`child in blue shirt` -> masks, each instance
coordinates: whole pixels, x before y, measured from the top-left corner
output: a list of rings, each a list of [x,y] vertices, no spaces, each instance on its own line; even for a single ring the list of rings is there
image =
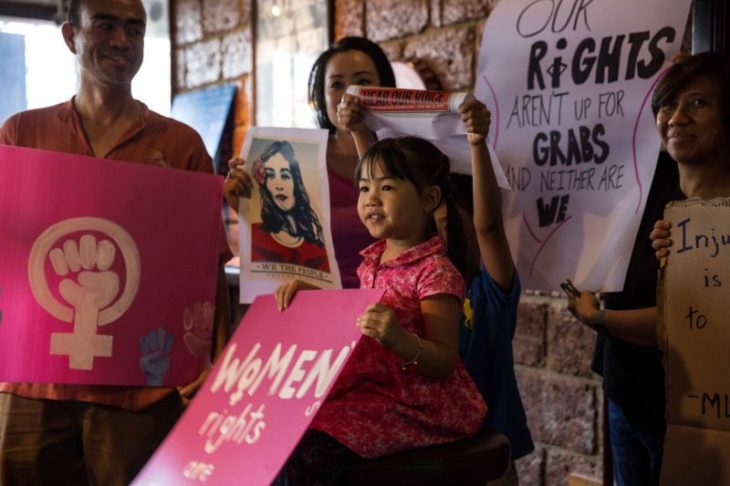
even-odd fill
[[[534,449],[518,387],[514,370],[512,340],[515,332],[517,308],[521,291],[520,281],[514,265],[504,229],[501,208],[501,195],[491,163],[488,157],[482,167],[472,162],[472,177],[452,173],[452,198],[466,225],[467,247],[472,250],[465,252],[466,264],[456,264],[457,268],[468,268],[464,277],[469,290],[464,305],[465,314],[460,327],[460,355],[468,371],[488,404],[488,410],[482,429],[490,429],[504,434],[509,438],[513,460],[525,456]],[[464,102],[459,109],[468,128],[470,122],[467,117],[480,112],[469,108],[471,103],[481,103],[477,100]],[[485,120],[479,123],[490,123],[490,112],[484,106]]]
[[[516,326],[517,309],[521,292],[519,276],[512,266],[512,279],[506,285],[496,282],[485,263],[481,261],[475,274],[470,276],[464,308],[464,315],[460,327],[460,355],[468,372],[489,404],[489,408],[482,427],[503,433],[509,438],[513,460],[525,456],[535,449],[527,422],[514,371],[512,342]],[[475,178],[453,173],[452,179],[454,202],[460,210],[472,213],[472,186],[485,186]],[[509,277],[509,268],[505,276]]]

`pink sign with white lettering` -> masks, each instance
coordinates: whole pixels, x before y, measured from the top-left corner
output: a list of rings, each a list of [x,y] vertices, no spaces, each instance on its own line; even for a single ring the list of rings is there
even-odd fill
[[[380,301],[383,291],[376,289],[299,291],[288,309],[279,313],[272,295],[256,297],[234,335],[187,411],[133,483],[138,486],[195,484],[202,482],[218,485],[267,485],[272,482],[318,410],[361,336],[356,320],[370,304]]]
[[[211,175],[24,148],[0,146],[0,357],[0,381],[19,382],[170,386],[188,384],[209,361],[218,258],[222,246],[220,206],[222,179]]]

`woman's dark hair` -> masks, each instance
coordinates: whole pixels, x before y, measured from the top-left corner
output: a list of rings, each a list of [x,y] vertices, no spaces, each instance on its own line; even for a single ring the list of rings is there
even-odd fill
[[[265,181],[260,185],[262,229],[270,233],[276,233],[283,230],[288,232],[294,236],[299,235],[306,241],[320,246],[324,246],[322,227],[316,214],[313,210],[304,184],[300,168],[293,149],[288,141],[276,141],[269,145],[259,157],[264,164],[272,157],[277,154],[281,154],[289,165],[294,187],[294,206],[288,211],[284,211],[276,205]],[[287,216],[293,216],[293,228],[292,223]]]
[[[711,52],[706,52],[685,57],[678,60],[669,68],[657,85],[652,97],[652,108],[655,118],[662,105],[675,96],[698,77],[707,75],[716,80],[721,87],[723,116],[726,124],[726,129],[730,131],[730,68],[727,58],[722,54]]]
[[[441,190],[442,200],[447,204],[447,245],[449,258],[464,278],[470,281],[474,274],[473,254],[468,249],[462,217],[453,201],[451,187],[450,164],[448,157],[430,142],[421,138],[410,137],[389,138],[378,141],[368,149],[359,162],[355,170],[355,182],[359,181],[364,171],[371,175],[375,167],[380,167],[383,173],[389,177],[412,182],[420,194],[429,186],[437,186]],[[427,229],[429,235],[437,235],[436,221],[431,217]]]
[[[380,80],[380,87],[395,87],[395,76],[387,56],[377,44],[363,37],[344,37],[330,46],[326,51],[322,52],[315,62],[309,75],[308,88],[308,98],[310,105],[315,111],[316,123],[321,128],[327,128],[332,134],[337,129],[328,116],[325,98],[325,75],[328,62],[336,54],[354,50],[360,51],[367,55],[374,63]]]

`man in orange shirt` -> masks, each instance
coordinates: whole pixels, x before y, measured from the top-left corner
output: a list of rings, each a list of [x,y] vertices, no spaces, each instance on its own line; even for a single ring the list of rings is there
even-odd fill
[[[213,165],[198,134],[189,127],[153,112],[132,97],[131,83],[142,63],[146,15],[141,0],[70,0],[68,20],[62,27],[63,38],[79,63],[80,83],[76,96],[64,103],[46,108],[21,112],[8,119],[0,130],[0,143],[212,173]],[[202,375],[196,382],[178,391],[172,388],[0,383],[0,484],[70,484],[85,474],[92,484],[128,485],[176,421],[182,409],[182,400],[192,394],[202,382]],[[222,264],[230,255],[221,225],[220,259],[215,324],[214,349],[221,351],[228,329],[228,299]]]

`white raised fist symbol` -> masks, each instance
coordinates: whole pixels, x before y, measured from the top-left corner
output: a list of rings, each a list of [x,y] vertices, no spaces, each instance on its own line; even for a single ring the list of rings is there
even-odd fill
[[[119,290],[119,276],[115,273],[108,270],[112,265],[116,251],[114,245],[108,240],[102,240],[97,244],[95,236],[87,234],[81,237],[78,246],[75,240],[67,240],[63,245],[63,250],[56,248],[49,253],[49,258],[56,273],[60,276],[66,276],[70,273],[77,275],[77,282],[70,278],[63,279],[59,286],[59,292],[66,301],[74,306],[77,313],[82,309],[89,309],[94,308],[97,312],[111,304]]]
[[[51,226],[38,237],[31,251],[29,262],[29,282],[36,300],[53,316],[63,321],[74,323],[73,333],[52,333],[51,338],[51,355],[69,355],[69,367],[73,369],[92,370],[94,357],[111,357],[113,336],[97,334],[97,326],[108,324],[119,318],[131,304],[138,288],[140,275],[140,259],[135,243],[127,232],[120,226],[108,220],[88,217],[66,220]],[[61,279],[57,284],[58,292],[67,305],[59,301],[50,290],[46,277],[45,266],[49,260],[55,273]],[[120,294],[121,276],[112,268],[119,249],[123,262],[125,286]],[[109,239],[103,238],[98,241],[91,231],[107,235]],[[85,232],[77,239],[64,237]]]

